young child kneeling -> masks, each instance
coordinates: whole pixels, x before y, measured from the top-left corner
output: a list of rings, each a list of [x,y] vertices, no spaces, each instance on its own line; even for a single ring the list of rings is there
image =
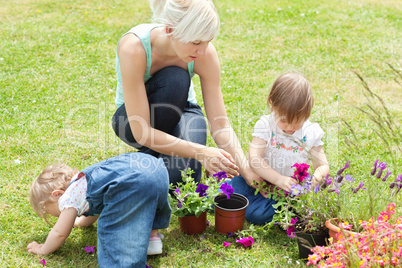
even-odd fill
[[[294,170],[292,166],[297,163],[313,164],[314,174],[314,184],[318,182],[329,173],[329,165],[322,146],[322,139],[324,132],[319,125],[308,120],[313,107],[313,94],[310,85],[305,77],[297,73],[287,73],[278,77],[274,83],[268,97],[267,103],[271,110],[270,115],[263,115],[257,122],[255,126],[252,140],[249,149],[249,159],[250,165],[254,172],[264,180],[286,191],[291,191],[291,187],[298,182],[292,176]],[[234,178],[229,182],[236,192],[246,196],[249,200],[249,206],[246,212],[246,219],[255,224],[264,224],[271,221],[275,212],[274,206],[275,200],[267,197],[267,193],[259,193],[255,195],[255,186],[248,185],[244,178],[240,176]]]
[[[168,200],[168,192],[169,184],[168,173],[162,160],[149,155],[137,152],[124,154],[108,159],[90,166],[80,172],[63,164],[58,164],[47,167],[34,181],[30,189],[30,202],[32,207],[38,215],[46,220],[47,213],[58,218],[56,224],[50,232],[44,244],[33,242],[27,246],[28,252],[36,254],[46,255],[58,249],[64,242],[69,235],[73,227],[83,227],[92,225],[99,218],[97,229],[97,254],[99,267],[146,267],[146,255],[162,254],[162,243],[158,235],[157,229],[167,228],[170,220],[171,210]],[[86,217],[78,217],[82,215]]]

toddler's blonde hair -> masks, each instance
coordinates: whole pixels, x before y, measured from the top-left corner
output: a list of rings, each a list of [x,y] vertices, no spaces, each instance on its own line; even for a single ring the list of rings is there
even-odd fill
[[[305,77],[298,73],[285,73],[277,78],[272,87],[267,101],[268,107],[271,106],[271,110],[281,117],[284,116],[289,123],[306,121],[310,116],[314,102],[311,86]]]
[[[177,39],[181,42],[185,43],[197,41],[210,41],[218,35],[220,24],[219,16],[213,3],[211,0],[149,0],[153,14],[153,20],[166,26],[171,28],[173,30],[169,35]]]
[[[54,190],[66,190],[73,176],[79,172],[79,171],[61,163],[51,165],[44,169],[42,173],[34,180],[31,187],[29,191],[30,201],[31,206],[33,209],[39,216],[47,221],[47,214],[45,210],[45,203],[55,201],[57,200],[51,195]]]

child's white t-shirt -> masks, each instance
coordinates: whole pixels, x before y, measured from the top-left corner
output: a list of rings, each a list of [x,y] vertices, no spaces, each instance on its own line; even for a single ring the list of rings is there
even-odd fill
[[[274,113],[262,116],[257,122],[254,128],[254,132],[252,135],[267,141],[267,144],[264,153],[264,159],[269,166],[270,167],[282,175],[287,176],[292,176],[295,170],[291,167],[296,163],[303,163],[310,164],[311,158],[309,151],[312,147],[323,145],[321,139],[325,133],[317,123],[312,123],[308,120],[303,124],[302,128],[291,135],[283,132],[276,124]]]
[[[59,198],[58,202],[59,206],[59,210],[62,211],[65,209],[72,207],[77,210],[77,216],[80,216],[85,213],[89,210],[89,204],[86,200],[87,186],[87,180],[84,173],[79,173],[73,177],[70,184],[62,196]]]

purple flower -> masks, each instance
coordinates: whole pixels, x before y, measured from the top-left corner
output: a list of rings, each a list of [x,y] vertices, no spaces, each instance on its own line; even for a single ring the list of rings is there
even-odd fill
[[[338,184],[342,183],[342,181],[344,177],[343,175],[338,175],[337,178],[337,183],[340,183]]]
[[[222,190],[223,194],[225,194],[227,197],[227,199],[230,199],[230,196],[229,195],[233,193],[234,193],[234,188],[229,185],[229,184],[225,182],[224,185],[223,183],[219,189]]]
[[[45,266],[46,264],[46,262],[44,258],[40,261],[40,265],[41,264]]]
[[[85,246],[84,250],[88,253],[94,253],[94,250],[96,246],[88,247],[90,246]]]
[[[315,194],[319,192],[320,190],[320,186],[318,183],[314,189],[314,192]]]
[[[334,192],[338,194],[339,196],[340,192],[340,189],[336,188],[328,190],[328,192]]]
[[[385,162],[381,162],[378,166],[380,170],[378,172],[376,176],[378,179],[381,178],[382,173],[385,168],[387,167],[387,163]]]
[[[304,187],[302,185],[298,184],[295,184],[291,186],[291,193],[290,191],[291,196],[297,196],[303,193]]]
[[[397,189],[394,195],[398,194],[402,187],[402,183],[398,183],[400,184],[397,184]]]
[[[385,182],[388,177],[388,176],[392,174],[393,173],[388,170],[390,169],[388,169],[386,174],[383,178],[382,181]]]
[[[402,172],[400,175],[396,177],[395,182],[402,182]]]
[[[181,195],[180,189],[178,188],[176,188],[175,192],[177,195]]]
[[[177,207],[180,208],[182,208],[182,202],[178,199],[177,198],[178,203]]]
[[[221,171],[215,174],[212,175],[215,177],[216,177],[218,182],[220,182],[222,179],[227,178],[227,173],[223,171]]]
[[[351,182],[355,181],[355,179],[350,175],[346,175],[345,178],[345,180]]]
[[[377,159],[374,164],[374,167],[370,174],[371,174],[373,177],[376,172],[377,166],[379,159]]]
[[[327,187],[328,186],[332,184],[332,178],[329,177],[329,175],[328,173],[325,179],[325,183]]]
[[[227,235],[228,238],[235,236],[235,233],[233,232],[228,232]]]
[[[230,243],[225,241],[224,240],[223,245],[225,248],[233,244],[234,243]]]
[[[361,182],[360,182],[359,186],[357,188],[353,189],[353,193],[357,193],[360,189],[364,190],[368,189],[362,186],[364,186],[364,181],[363,181]]]
[[[146,267],[144,268],[150,268],[152,267],[146,264]]]
[[[350,159],[349,162],[348,160],[344,167],[338,170],[337,174],[338,176],[342,174],[345,169],[349,168],[350,163]]]
[[[244,247],[248,247],[252,245],[253,243],[254,245],[254,241],[252,237],[250,236],[247,238],[242,238],[235,241],[238,243],[244,244],[243,245]]]
[[[209,186],[205,185],[200,183],[195,191],[197,193],[199,193],[199,197],[203,197],[207,196],[206,190],[207,190]]]

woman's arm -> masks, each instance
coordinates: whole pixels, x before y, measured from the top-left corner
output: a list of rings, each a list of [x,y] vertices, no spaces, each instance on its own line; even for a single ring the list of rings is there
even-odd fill
[[[220,86],[220,65],[217,53],[213,45],[210,43],[206,51],[205,57],[200,58],[195,62],[194,71],[200,76],[204,105],[210,129],[211,134],[218,147],[230,153],[233,158],[236,165],[240,167],[239,171],[246,180],[249,185],[251,185],[253,181],[262,182],[261,178],[250,168],[249,163],[243,152],[241,145],[236,134],[230,124],[226,111]]]
[[[298,184],[296,180],[290,177],[284,176],[280,174],[271,168],[264,159],[264,153],[267,143],[266,141],[262,139],[254,136],[250,145],[249,154],[251,168],[253,169],[255,173],[262,177],[265,180],[277,186],[286,191],[290,191],[291,185]]]
[[[27,247],[28,252],[42,255],[46,255],[55,251],[61,246],[69,235],[73,227],[75,219],[77,215],[77,212],[75,208],[69,208],[62,211],[55,225],[50,232],[44,244],[39,244],[35,241],[29,244]]]
[[[314,182],[315,184],[321,181],[323,177],[325,177],[329,172],[329,167],[327,159],[322,146],[318,146],[316,147],[312,147],[310,151],[311,156],[314,170]]]
[[[223,150],[209,147],[180,139],[151,127],[149,107],[145,86],[143,79],[146,67],[146,57],[145,52],[139,39],[132,35],[127,35],[120,40],[118,49],[123,87],[123,92],[126,110],[132,133],[137,142],[162,154],[178,156],[180,157],[197,159],[211,173],[215,173],[221,170],[226,172],[230,175],[237,175],[237,171],[238,167],[234,164],[231,155]]]

